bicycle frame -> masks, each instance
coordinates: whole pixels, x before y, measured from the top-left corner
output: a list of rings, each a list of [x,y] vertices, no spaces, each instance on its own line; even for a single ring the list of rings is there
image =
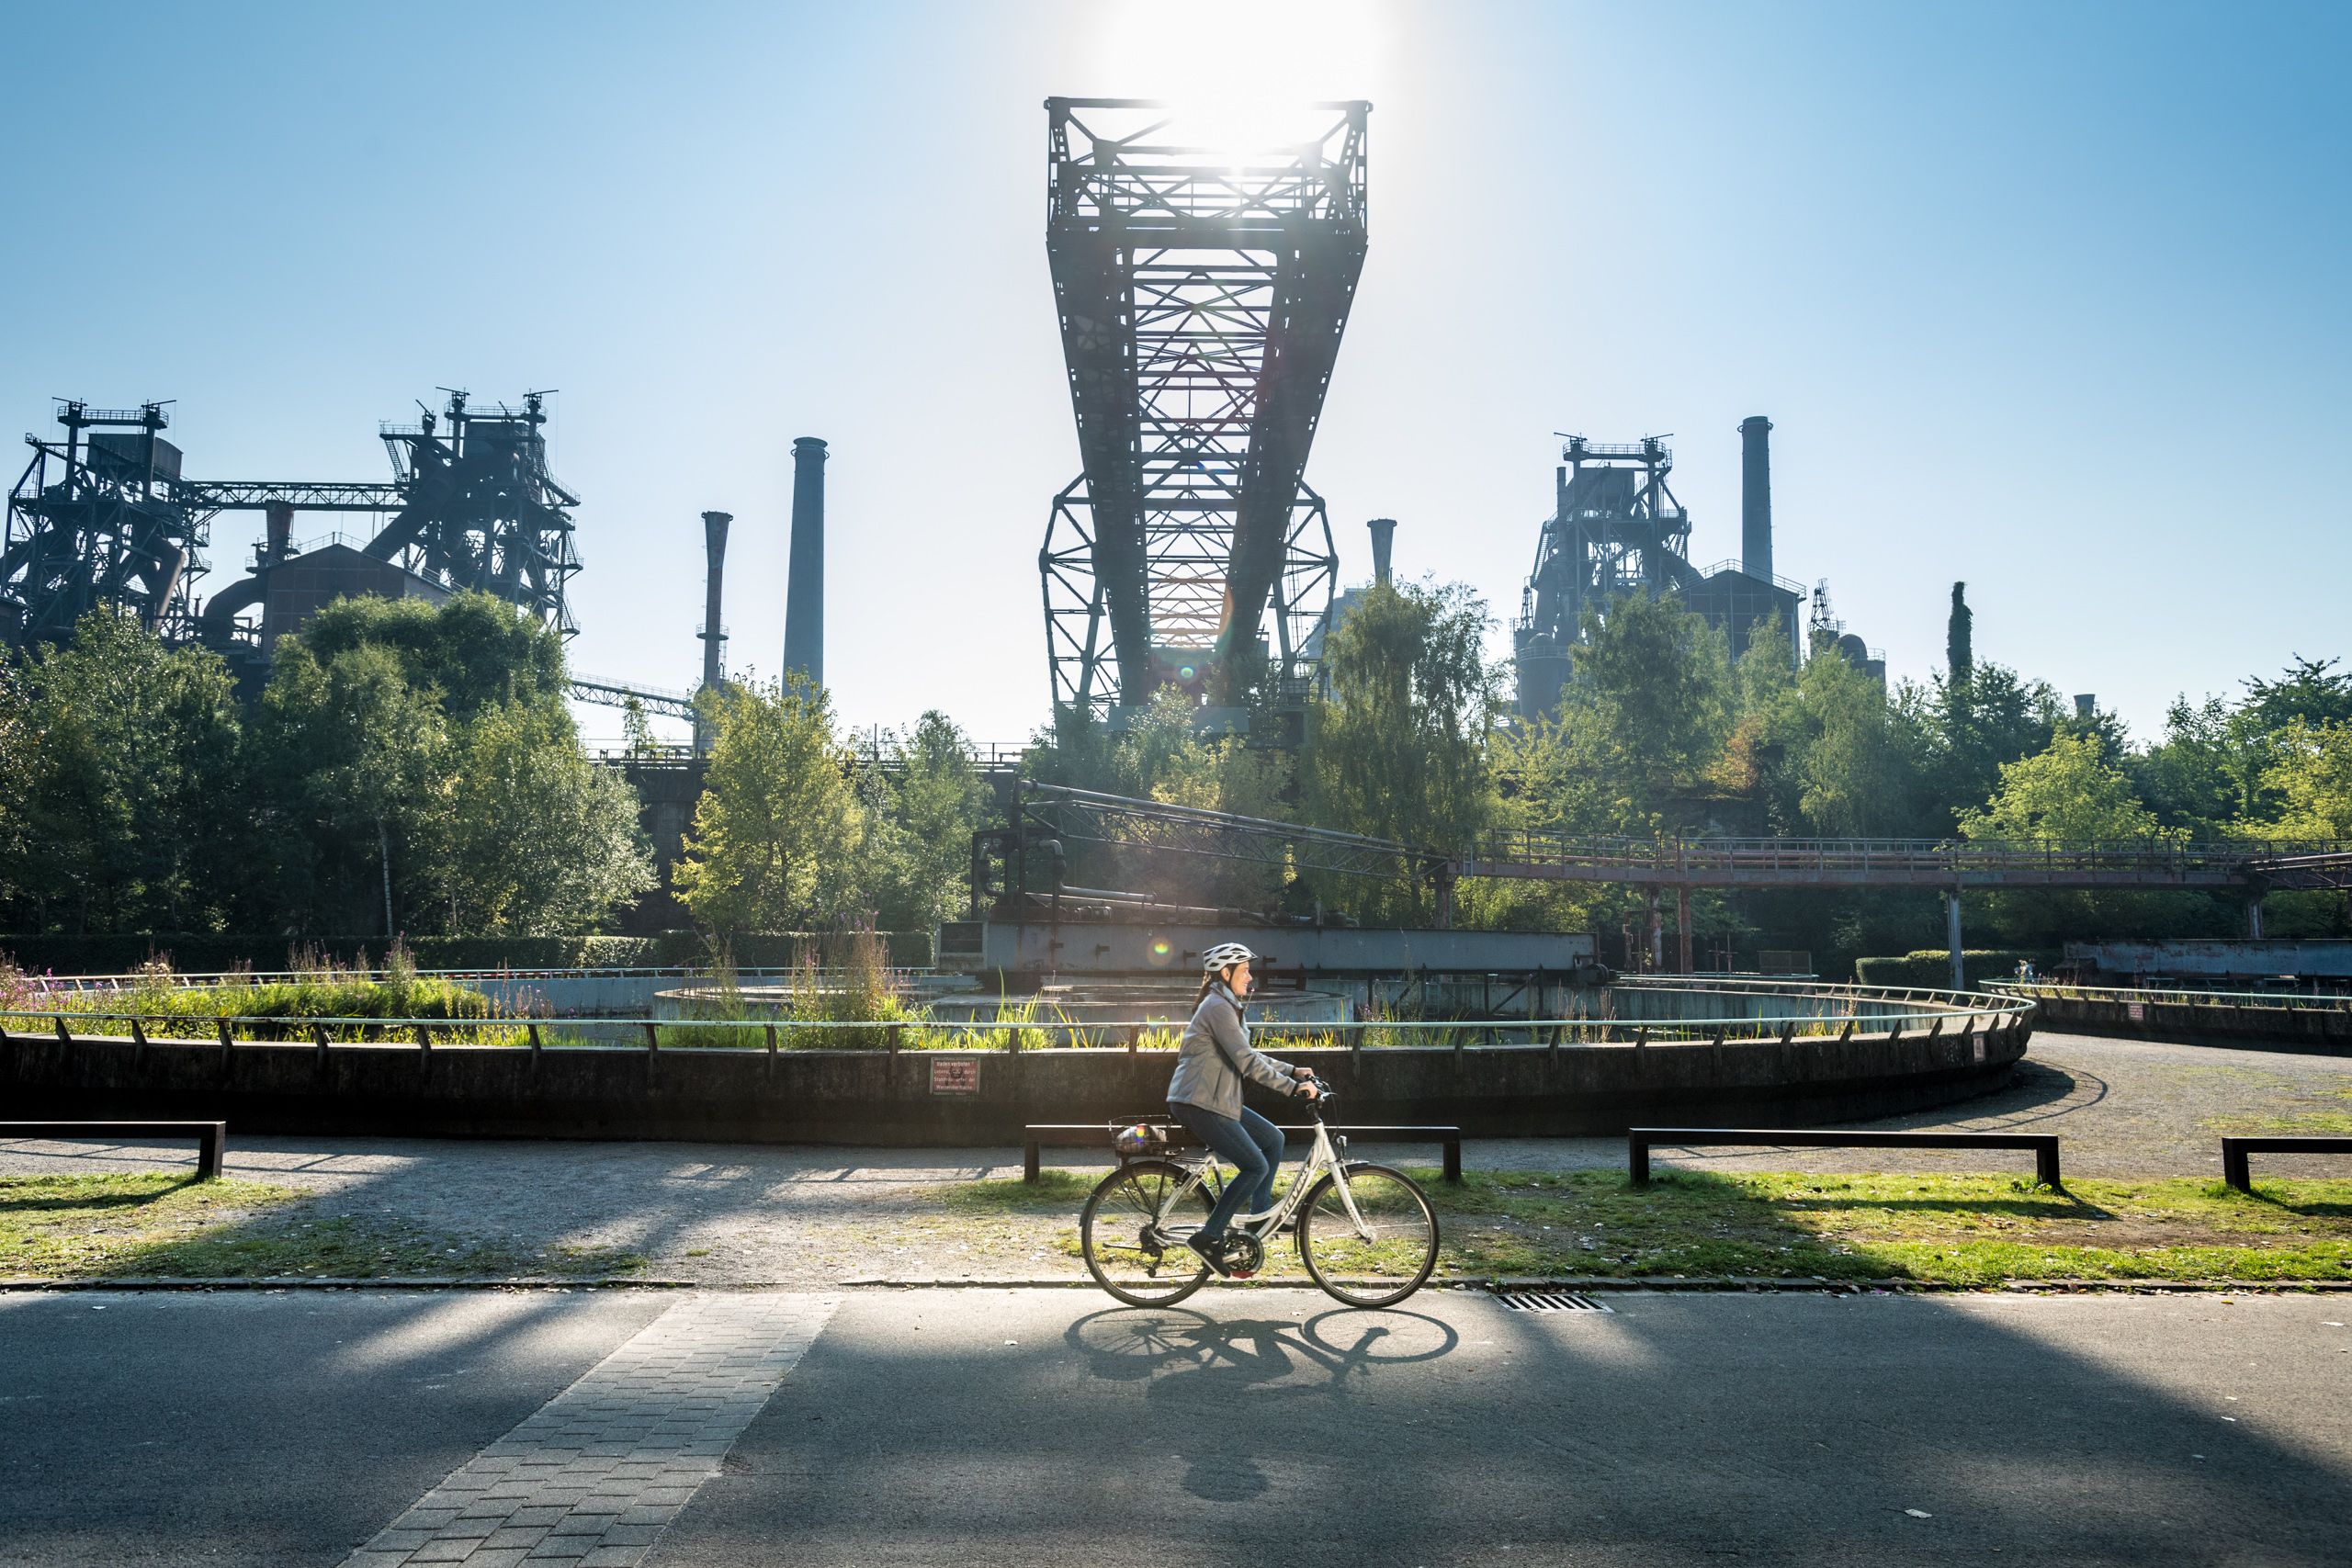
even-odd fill
[[[1362,1241],[1375,1239],[1354,1206],[1347,1180],[1345,1163],[1339,1157],[1340,1150],[1318,1115],[1315,1124],[1313,1142],[1287,1190],[1273,1208],[1259,1213],[1235,1216],[1232,1225],[1262,1244],[1279,1233],[1322,1174],[1330,1173],[1347,1215]],[[1194,1190],[1205,1186],[1213,1200],[1222,1192],[1223,1183],[1214,1151],[1204,1151],[1196,1165],[1187,1160],[1177,1160],[1192,1171],[1191,1179],[1174,1190],[1153,1214],[1151,1224],[1160,1230],[1180,1203]]]

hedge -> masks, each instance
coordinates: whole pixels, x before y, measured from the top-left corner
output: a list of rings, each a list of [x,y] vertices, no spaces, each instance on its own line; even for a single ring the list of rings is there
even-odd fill
[[[1951,984],[1950,953],[1947,949],[1916,950],[1905,955],[1862,957],[1856,961],[1856,977],[1860,984],[1926,988],[1948,988]],[[2057,963],[2063,955],[2057,949],[2038,948],[2032,949],[1962,949],[1962,973],[1971,987],[1993,980],[2013,977],[2018,963],[2025,960],[2044,967]]]
[[[292,939],[277,934],[158,933],[140,935],[0,935],[0,953],[30,974],[82,975],[126,973],[159,955],[182,974],[220,973],[246,966],[263,972],[285,970],[298,953],[320,954],[348,964],[364,956],[380,965],[387,947],[381,937]],[[420,970],[521,968],[700,966],[711,961],[707,941],[697,932],[675,931],[650,937],[585,936],[530,938],[419,937],[407,943]],[[738,938],[729,945],[735,964],[747,968],[788,967],[807,934],[774,933]],[[931,932],[884,932],[894,965],[918,968],[932,964]]]

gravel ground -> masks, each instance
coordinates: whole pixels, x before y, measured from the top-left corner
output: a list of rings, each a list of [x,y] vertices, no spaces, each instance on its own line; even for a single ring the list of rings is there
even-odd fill
[[[230,1173],[316,1190],[318,1201],[257,1223],[277,1225],[305,1213],[387,1213],[469,1240],[533,1248],[562,1244],[625,1249],[645,1258],[648,1275],[721,1282],[817,1283],[855,1279],[1068,1274],[1076,1262],[1036,1248],[1035,1230],[943,1212],[934,1190],[950,1183],[1020,1174],[1017,1149],[856,1149],[793,1145],[277,1137],[232,1140]],[[2219,1133],[2300,1124],[2324,1131],[2352,1114],[2352,1061],[2337,1057],[2038,1033],[2016,1086],[1984,1099],[1877,1124],[1903,1128],[2013,1128],[2062,1134],[2068,1175],[2109,1178],[2219,1174]],[[1980,1170],[2003,1160],[2030,1172],[2027,1154],[1770,1151],[1661,1153],[1659,1164],[1709,1169]],[[193,1164],[192,1149],[0,1141],[0,1174],[167,1169]],[[1476,1169],[1559,1169],[1623,1165],[1622,1139],[1511,1139],[1466,1144],[1464,1163]],[[2339,1159],[2269,1156],[2256,1167],[2265,1175],[2317,1177],[2347,1174]],[[1376,1156],[1435,1164],[1436,1153],[1396,1146]],[[1091,1163],[1075,1151],[1060,1151],[1054,1163],[1077,1170]]]

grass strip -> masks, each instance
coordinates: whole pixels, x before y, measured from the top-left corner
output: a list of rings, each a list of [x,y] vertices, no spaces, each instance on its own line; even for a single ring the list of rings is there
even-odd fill
[[[310,1277],[349,1280],[424,1276],[450,1278],[600,1277],[632,1272],[644,1267],[643,1258],[616,1249],[561,1246],[533,1249],[451,1235],[384,1214],[334,1211],[334,1199],[274,1184],[232,1179],[203,1181],[171,1174],[0,1177],[0,1277],[25,1279],[152,1278],[232,1279]]]
[[[1665,1173],[1638,1190],[1616,1171],[1473,1172],[1453,1187],[1427,1168],[1413,1170],[1441,1214],[1441,1276],[1885,1280],[1978,1287],[2043,1279],[2271,1283],[2352,1280],[2352,1180],[2264,1181],[2250,1195],[2202,1179],[2075,1181],[2063,1191],[2005,1177],[1920,1174]],[[1001,1236],[1027,1224],[1040,1243],[1074,1257],[1077,1212],[1100,1174],[1048,1169],[1034,1187],[1012,1179],[978,1181],[931,1190],[941,1208]],[[1273,1247],[1272,1263],[1289,1267],[1288,1248]]]

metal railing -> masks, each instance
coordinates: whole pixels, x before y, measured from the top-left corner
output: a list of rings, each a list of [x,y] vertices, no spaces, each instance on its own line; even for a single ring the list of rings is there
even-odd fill
[[[217,1048],[295,1043],[321,1051],[356,1048],[628,1050],[652,1054],[664,1050],[816,1049],[1018,1052],[1052,1048],[1170,1049],[1185,1027],[1180,1019],[1072,1020],[1065,1019],[803,1021],[615,1018],[535,1018],[200,1017],[153,1012],[0,1009],[0,1042],[51,1037],[68,1044],[104,1041]],[[1256,1036],[1296,1048],[1544,1050],[1776,1043],[1866,1034],[1961,1039],[2021,1025],[2033,1010],[2030,1002],[1982,996],[1973,1005],[1927,1006],[1877,1019],[1815,1011],[1715,1019],[1553,1019],[1437,1022],[1385,1021],[1267,1021],[1252,1026]],[[829,1037],[845,1043],[837,1048],[806,1043]]]
[[[159,975],[27,976],[23,983],[36,992],[100,993],[155,987],[172,989],[214,988],[225,985],[375,982],[388,980],[393,972],[383,969],[340,969],[330,974],[299,971],[238,971]],[[443,981],[562,979],[685,979],[721,983],[708,965],[663,965],[660,966],[517,967],[503,966],[414,970],[413,979]],[[838,966],[810,969],[787,966],[740,967],[733,972],[739,985],[814,976],[820,984],[849,972]],[[938,974],[933,967],[887,967],[877,972],[888,982],[910,982]]]
[[[2283,991],[2225,991],[2177,987],[2091,987],[2055,982],[2000,980],[1987,983],[1990,993],[2032,1000],[2054,1000],[2177,1006],[2213,1006],[2285,1011],[2352,1012],[2352,995]]]

